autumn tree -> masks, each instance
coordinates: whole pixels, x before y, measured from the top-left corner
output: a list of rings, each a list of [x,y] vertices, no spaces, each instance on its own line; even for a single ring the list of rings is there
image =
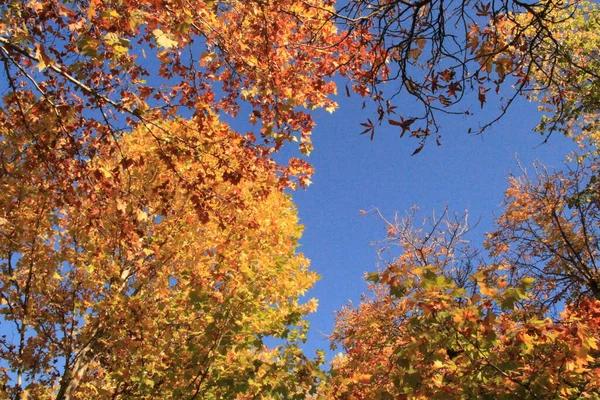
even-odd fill
[[[573,94],[574,84],[585,85],[598,81],[597,58],[598,7],[585,1],[566,1],[545,0],[529,2],[510,0],[500,2],[427,0],[414,2],[398,1],[351,0],[339,8],[333,17],[347,28],[348,32],[370,52],[376,54],[370,66],[358,71],[357,80],[370,86],[370,94],[378,105],[376,122],[366,121],[364,133],[370,133],[372,139],[377,124],[386,121],[399,128],[401,137],[406,133],[419,139],[422,146],[429,137],[439,137],[440,133],[437,117],[441,113],[472,115],[495,95],[500,103],[500,111],[489,120],[468,128],[468,132],[481,132],[502,117],[521,94],[531,98],[543,96],[551,114],[541,128],[547,134],[561,127],[561,120],[590,101]],[[398,110],[394,100],[400,98],[404,102],[411,98],[422,107],[420,115]]]
[[[599,159],[580,158],[572,170],[551,173],[543,165],[537,165],[535,176],[510,177],[505,213],[496,220],[498,229],[488,235],[487,246],[492,254],[500,257],[513,267],[511,274],[536,278],[536,284],[532,289],[534,298],[541,310],[564,301],[576,302],[584,296],[600,300],[600,268],[598,264],[600,247],[599,180],[597,169]]]
[[[314,125],[308,111],[321,107],[331,112],[337,105],[328,97],[336,91],[330,76],[360,68],[361,57],[340,61],[341,54],[360,55],[360,48],[345,39],[329,16],[333,6],[327,1],[71,1],[35,0],[0,3],[0,56],[3,91],[0,103],[1,219],[2,326],[8,330],[1,340],[2,396],[45,398],[305,398],[313,389],[319,372],[297,347],[306,327],[303,317],[315,307],[314,301],[301,306],[297,299],[314,283],[315,275],[306,269],[307,262],[294,251],[300,231],[292,204],[282,189],[308,185],[312,166],[297,158],[280,165],[271,156],[286,142],[298,141],[301,154],[312,151],[310,136]],[[224,122],[238,118],[254,126],[241,135]],[[284,345],[266,349],[264,337],[282,338]]]
[[[305,398],[318,381],[320,360],[307,360],[298,347],[307,327],[304,316],[315,309],[314,299],[302,305],[298,300],[316,280],[316,274],[307,269],[308,261],[295,251],[301,228],[288,195],[270,189],[278,185],[278,175],[245,138],[213,119],[176,120],[123,135],[117,152],[110,144],[96,149],[95,157],[86,161],[86,175],[66,175],[63,170],[78,171],[78,160],[56,164],[41,156],[47,145],[61,136],[50,117],[19,131],[2,130],[2,172],[0,246],[2,253],[1,322],[3,335],[0,339],[2,397],[44,399],[137,398]],[[183,180],[195,186],[195,193],[180,189]],[[266,338],[280,338],[282,345],[267,346]],[[197,190],[205,195],[204,204],[193,199]],[[236,173],[236,167],[252,171],[242,176]]]
[[[310,135],[315,124],[307,111],[321,107],[333,112],[337,104],[328,97],[337,90],[330,78],[335,72],[345,73],[361,67],[360,48],[345,39],[329,16],[333,6],[328,1],[312,0],[193,2],[184,0],[146,1],[97,1],[83,2],[36,0],[27,2],[10,1],[0,4],[0,58],[4,92],[1,107],[18,110],[14,120],[6,121],[6,129],[14,129],[11,124],[32,125],[31,114],[53,116],[59,133],[54,151],[83,160],[95,156],[97,146],[106,142],[115,143],[123,132],[131,132],[138,123],[147,126],[177,116],[203,118],[207,112],[239,118],[254,124],[256,129],[246,137],[265,154],[275,151],[285,142],[296,140],[302,153],[307,154],[312,150]],[[287,171],[281,171],[283,186],[304,185],[311,168],[294,158],[289,164],[299,181],[289,183]],[[340,62],[343,54],[353,54],[354,58]]]
[[[575,9],[569,9],[554,12],[553,17],[556,22],[552,29],[552,37],[548,37],[538,43],[536,51],[528,55],[529,90],[526,94],[527,98],[540,104],[540,109],[545,113],[537,130],[543,133],[561,132],[581,143],[590,144],[594,147],[598,146],[596,121],[600,105],[597,94],[597,88],[600,75],[600,67],[597,56],[600,43],[598,39],[600,10],[596,3],[580,2]],[[496,63],[508,59],[510,52],[519,51],[524,42],[512,43],[518,25],[530,25],[535,16],[530,13],[518,15],[513,21],[504,18],[503,24],[497,24],[495,31],[500,42],[505,45],[506,50],[496,55],[491,62]],[[529,36],[533,35],[534,31],[530,28],[524,32]]]
[[[444,215],[431,219],[422,227],[415,227],[413,213],[406,218],[387,221],[388,246],[399,246],[400,255],[388,261],[380,271],[367,275],[373,293],[355,306],[347,306],[339,312],[332,340],[345,351],[332,362],[332,379],[326,393],[328,397],[343,399],[403,398],[597,398],[600,394],[600,300],[598,292],[600,273],[598,266],[600,235],[597,158],[581,158],[574,169],[563,172],[551,173],[539,165],[534,176],[512,177],[506,195],[505,211],[497,220],[497,230],[489,234],[485,244],[487,252],[472,248],[466,240],[468,229],[466,217]]]
[[[325,397],[345,399],[400,398],[594,398],[600,397],[600,372],[598,338],[600,334],[600,271],[597,266],[600,249],[597,100],[598,8],[591,3],[516,3],[528,12],[495,12],[485,4],[477,3],[483,18],[494,17],[485,29],[473,22],[466,48],[474,54],[475,75],[465,68],[468,77],[477,83],[482,107],[491,82],[499,94],[511,74],[517,78],[517,91],[538,102],[546,115],[537,129],[546,134],[558,129],[576,139],[583,153],[571,156],[567,169],[555,173],[539,163],[532,174],[510,177],[503,214],[496,220],[496,231],[489,233],[482,247],[472,247],[467,240],[468,228],[466,216],[441,215],[430,219],[421,227],[415,225],[414,215],[386,222],[389,247],[399,246],[399,255],[387,260],[379,271],[366,275],[373,291],[358,304],[340,310],[331,340],[345,351],[332,362],[331,381],[324,391]],[[428,102],[442,101],[432,96],[425,100],[426,113],[432,112]],[[401,121],[404,133],[417,120]],[[427,61],[425,66],[434,72],[438,64]],[[426,83],[417,94],[433,90]],[[406,5],[407,17],[415,9]],[[422,15],[430,13],[427,2]],[[375,16],[388,15],[385,9]],[[436,51],[424,45],[422,50]]]

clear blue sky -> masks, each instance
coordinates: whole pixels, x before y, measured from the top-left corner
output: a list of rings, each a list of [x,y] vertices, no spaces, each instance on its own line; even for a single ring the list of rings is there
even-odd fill
[[[478,127],[478,121],[487,122],[499,108],[491,103],[473,117],[448,116],[441,119],[442,146],[437,147],[432,140],[419,155],[410,156],[419,143],[409,138],[399,139],[399,128],[385,124],[376,131],[375,139],[371,142],[367,135],[361,136],[359,123],[374,116],[361,108],[362,100],[339,95],[340,108],[332,115],[322,111],[316,114],[317,127],[313,136],[315,150],[308,159],[317,170],[307,191],[297,191],[293,195],[302,223],[305,227],[300,249],[311,261],[312,268],[322,276],[308,296],[319,299],[319,311],[311,317],[311,329],[305,349],[310,353],[316,349],[329,349],[329,343],[326,337],[333,330],[334,312],[350,301],[357,302],[366,289],[363,273],[376,270],[376,247],[372,243],[385,237],[384,223],[374,214],[360,215],[359,210],[369,210],[376,206],[387,217],[393,217],[395,211],[403,213],[414,205],[419,205],[421,216],[426,217],[448,205],[451,211],[461,212],[468,208],[471,221],[481,219],[472,236],[474,245],[480,244],[479,235],[491,229],[494,216],[500,213],[508,173],[521,174],[516,159],[525,167],[530,167],[535,159],[559,168],[564,164],[565,155],[575,147],[570,140],[555,133],[546,144],[540,145],[544,138],[531,130],[540,119],[535,106],[521,98],[500,122],[481,135],[467,134],[468,127]],[[403,98],[398,97],[395,102],[401,110]]]

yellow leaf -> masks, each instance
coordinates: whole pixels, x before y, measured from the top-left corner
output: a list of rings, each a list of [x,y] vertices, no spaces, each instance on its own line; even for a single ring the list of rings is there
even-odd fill
[[[148,220],[148,216],[146,212],[142,210],[138,209],[136,212],[136,218],[139,222],[143,222]]]
[[[480,280],[479,285],[479,289],[481,294],[485,296],[491,297],[495,296],[498,292],[498,290],[494,288],[490,288],[487,284]]]
[[[174,47],[178,45],[178,42],[174,40],[171,38],[172,36],[163,32],[163,31],[159,29],[156,29],[152,31],[158,45],[165,48],[169,48]]]
[[[36,50],[36,55],[35,53],[36,58],[38,61],[37,67],[40,72],[47,68],[49,66],[53,63],[53,61],[47,54],[44,49],[40,44],[36,44],[35,46]]]

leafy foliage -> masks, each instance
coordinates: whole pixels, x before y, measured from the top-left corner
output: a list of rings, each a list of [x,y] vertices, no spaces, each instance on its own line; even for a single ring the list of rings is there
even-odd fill
[[[554,130],[560,126],[561,120],[570,119],[596,97],[594,88],[599,76],[597,69],[597,6],[585,1],[566,1],[545,0],[530,2],[514,0],[497,2],[424,0],[424,2],[351,0],[338,10],[335,17],[373,57],[369,66],[359,71],[355,79],[367,86],[370,94],[377,104],[378,122],[388,121],[392,125],[401,127],[400,136],[407,132],[420,141],[420,150],[428,138],[434,137],[439,145],[440,134],[437,116],[441,113],[471,115],[485,106],[494,94],[501,103],[499,114],[475,129],[468,128],[468,132],[481,132],[503,116],[519,95],[542,99],[554,114],[543,120],[542,129]],[[398,120],[394,98],[414,99],[422,111],[412,115],[405,111]],[[373,138],[376,124],[370,122],[370,133]],[[590,94],[588,98],[582,97],[583,92]]]
[[[421,229],[414,228],[414,216],[388,223],[388,242],[400,246],[401,254],[386,265],[380,272],[368,274],[374,296],[365,298],[358,306],[348,306],[339,312],[332,340],[346,351],[332,363],[332,379],[326,396],[345,399],[398,398],[596,398],[600,395],[599,343],[600,331],[600,300],[598,292],[599,271],[597,266],[600,225],[596,181],[598,161],[585,158],[586,162],[567,174],[550,174],[542,168],[537,169],[537,179],[511,177],[504,214],[498,218],[498,230],[489,235],[486,246],[490,251],[489,258],[469,247],[464,236],[468,233],[466,217],[434,218]]]
[[[600,323],[600,271],[598,267],[600,244],[597,102],[598,7],[594,4],[541,2],[536,4],[513,2],[528,12],[510,12],[507,3],[499,3],[504,12],[498,12],[479,2],[480,16],[493,18],[485,29],[473,20],[464,44],[457,53],[445,52],[443,36],[429,36],[432,55],[424,65],[432,79],[441,59],[469,51],[474,57],[455,60],[462,69],[461,87],[479,85],[478,96],[483,107],[492,82],[498,94],[509,75],[516,77],[517,93],[524,93],[548,113],[537,129],[547,135],[558,129],[577,140],[584,154],[568,156],[571,163],[565,171],[553,172],[538,163],[534,175],[510,176],[503,214],[496,221],[496,230],[488,234],[482,251],[471,248],[466,240],[468,229],[466,216],[432,218],[421,228],[415,227],[413,215],[387,223],[388,243],[400,247],[400,255],[387,262],[382,270],[367,275],[373,295],[339,311],[332,342],[346,351],[333,361],[330,384],[324,391],[325,397],[345,399],[448,398],[600,398]],[[413,17],[413,25],[434,35],[444,18],[420,24],[420,15],[430,16],[440,12],[431,9],[432,2],[424,2],[422,11],[401,4],[380,8],[373,18],[388,18],[396,8]],[[390,37],[401,41],[390,49],[411,49],[417,38],[400,29]],[[438,98],[431,96],[423,100],[426,108],[426,124],[435,123],[429,117]],[[417,120],[390,121],[404,132]],[[416,97],[432,91],[432,86],[423,85]],[[403,68],[399,77],[405,85],[410,76]],[[401,67],[412,62],[406,57],[398,59]],[[412,20],[390,20],[393,27]],[[464,8],[456,16],[465,19]],[[475,62],[475,74],[468,67]]]
[[[2,131],[3,178],[0,199],[4,212],[0,225],[2,326],[11,331],[0,339],[1,347],[3,396],[64,399],[115,398],[251,398],[255,396],[305,398],[317,382],[319,360],[307,360],[298,347],[307,327],[304,316],[315,309],[315,300],[300,305],[298,299],[316,281],[316,274],[307,270],[307,260],[295,251],[301,230],[288,196],[268,189],[279,182],[271,166],[243,138],[218,122],[173,120],[149,130],[142,129],[122,136],[117,153],[111,144],[97,149],[97,157],[86,161],[87,175],[78,175],[78,159],[51,163],[40,155],[58,133],[48,121],[24,131]],[[281,338],[282,345],[268,348],[265,338]],[[236,168],[244,168],[253,174],[235,175]],[[207,194],[201,202],[196,192]],[[185,190],[189,181],[195,191]]]
[[[314,124],[307,111],[322,107],[331,112],[337,105],[329,98],[336,90],[329,77],[337,71],[345,73],[360,67],[360,59],[339,62],[340,54],[358,54],[329,18],[332,4],[320,1],[88,1],[4,1],[0,6],[0,58],[2,79],[7,83],[0,105],[0,155],[2,184],[0,226],[2,324],[9,332],[1,340],[2,396],[44,398],[306,398],[320,377],[319,360],[308,360],[297,347],[306,330],[305,315],[316,308],[314,300],[302,305],[297,300],[314,282],[317,275],[307,270],[307,261],[294,251],[300,230],[292,204],[282,189],[308,186],[312,167],[301,159],[290,159],[287,164],[276,163],[271,156],[287,141],[298,141],[301,153],[308,154],[312,148],[310,137]],[[256,129],[241,136],[221,121],[245,114]],[[279,338],[283,345],[267,348],[264,338]]]
[[[597,127],[597,5],[547,0],[535,3],[423,2],[352,0],[336,11],[330,0],[214,1],[161,0],[11,1],[0,3],[0,61],[6,88],[0,103],[0,323],[0,393],[2,397],[71,399],[146,398],[305,398],[322,395],[329,398],[478,397],[510,398],[597,397],[600,386],[597,339],[600,335],[599,249]],[[486,243],[490,257],[465,245],[466,219],[434,218],[429,232],[413,228],[413,217],[387,224],[389,240],[400,245],[403,252],[382,271],[367,275],[376,295],[340,312],[334,338],[347,352],[334,362],[329,385],[321,369],[322,356],[309,361],[299,348],[307,328],[306,315],[315,310],[316,301],[299,302],[317,278],[296,248],[301,229],[285,188],[307,187],[313,167],[297,158],[280,165],[272,156],[287,142],[299,142],[300,153],[310,154],[313,123],[309,111],[319,108],[334,111],[335,73],[352,78],[351,90],[376,100],[379,118],[362,124],[370,138],[382,120],[421,140],[416,155],[437,127],[436,111],[456,112],[467,92],[476,94],[475,104],[484,107],[492,90],[501,95],[508,82],[516,86],[505,99],[502,115],[519,93],[529,95],[551,113],[539,127],[544,133],[560,128],[593,149],[569,172],[552,174],[540,168],[536,178],[512,178],[504,212]],[[394,79],[424,106],[423,114],[394,116],[397,108],[379,84]],[[223,122],[245,115],[255,129],[242,135]]]
[[[552,34],[538,41],[535,51],[523,52],[527,42],[535,39],[536,31],[530,27],[536,24],[536,15],[528,12],[512,18],[502,18],[495,26],[494,33],[502,49],[491,61],[499,68],[498,63],[520,57],[523,65],[518,73],[519,81],[528,82],[527,98],[540,103],[540,109],[547,113],[538,128],[541,133],[551,133],[556,130],[573,137],[579,142],[592,139],[598,135],[593,132],[598,128],[594,122],[599,106],[596,90],[599,78],[598,49],[598,20],[600,11],[596,3],[580,2],[574,9],[556,10],[548,13],[554,22],[547,30]],[[519,39],[518,32],[523,32],[523,37]],[[486,37],[481,34],[481,41]],[[524,31],[522,26],[528,27]]]
[[[336,103],[328,98],[337,88],[328,78],[336,71],[342,72],[360,68],[360,57],[339,62],[342,54],[359,54],[328,19],[332,8],[330,2],[283,0],[265,2],[257,1],[190,2],[186,1],[99,1],[81,2],[36,0],[27,2],[9,1],[0,5],[0,59],[3,77],[8,82],[8,90],[3,99],[3,108],[15,107],[20,124],[31,124],[30,113],[55,115],[61,138],[70,142],[70,157],[93,157],[97,143],[110,141],[139,124],[147,125],[176,116],[203,118],[207,112],[237,117],[242,111],[257,128],[257,132],[247,137],[266,153],[279,148],[285,141],[299,141],[300,150],[307,155],[312,149],[310,136],[314,123],[306,111],[318,108],[335,109]],[[309,166],[302,166],[299,172],[310,174]],[[67,125],[75,118],[76,124]]]

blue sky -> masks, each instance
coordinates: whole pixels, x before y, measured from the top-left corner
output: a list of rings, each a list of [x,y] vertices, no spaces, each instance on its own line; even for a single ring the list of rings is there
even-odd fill
[[[520,175],[519,163],[527,169],[536,160],[561,169],[565,155],[575,147],[570,140],[555,133],[546,144],[542,144],[544,138],[532,130],[540,119],[535,105],[520,98],[501,121],[480,135],[467,134],[468,128],[488,121],[499,108],[490,103],[473,117],[448,116],[440,118],[442,143],[438,148],[432,140],[419,155],[410,156],[419,143],[409,138],[399,139],[399,128],[384,124],[376,132],[375,139],[371,142],[367,135],[360,136],[360,123],[375,116],[361,109],[362,99],[339,96],[340,108],[332,115],[325,112],[315,113],[317,126],[313,136],[315,150],[308,159],[316,169],[312,185],[305,191],[296,191],[293,196],[305,229],[300,249],[311,261],[312,268],[322,276],[308,296],[319,299],[319,311],[310,317],[311,329],[305,348],[309,353],[316,349],[329,349],[327,335],[333,330],[334,312],[351,300],[356,303],[366,290],[364,272],[377,270],[376,246],[372,243],[385,238],[384,222],[374,212],[363,216],[358,210],[369,210],[376,206],[386,217],[392,218],[396,211],[402,214],[414,205],[420,206],[420,216],[425,217],[447,205],[451,211],[461,212],[468,208],[471,221],[481,220],[471,236],[475,245],[480,244],[480,235],[491,229],[494,215],[499,215],[509,173]],[[401,110],[403,98],[398,96],[396,103]]]

